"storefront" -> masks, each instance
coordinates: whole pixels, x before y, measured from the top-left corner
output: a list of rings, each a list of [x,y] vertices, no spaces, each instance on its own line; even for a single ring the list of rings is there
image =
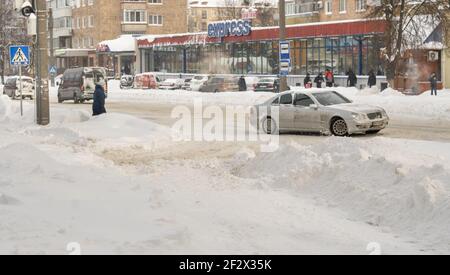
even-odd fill
[[[58,74],[63,73],[66,69],[76,67],[81,67],[94,66],[95,62],[95,50],[89,49],[55,49],[55,55],[57,64],[56,65],[58,69]]]
[[[129,75],[135,73],[135,68],[134,66],[136,57],[135,56],[135,38],[130,35],[124,35],[114,40],[110,40],[99,43],[96,50],[97,54],[98,66],[105,67],[108,71],[111,77],[119,78],[122,75]]]
[[[173,73],[189,73],[248,74],[278,74],[278,27],[258,28],[235,35],[226,32],[219,36],[213,33],[185,34],[166,36],[155,36],[137,38],[138,55],[136,64],[138,71],[143,72],[151,71]],[[384,30],[383,21],[354,20],[346,21],[287,26],[287,37],[291,44],[291,75],[304,75],[308,72],[314,74],[330,69],[334,71],[335,75],[345,75],[350,68],[359,75],[366,75],[372,69],[380,75],[384,74],[379,50],[383,47],[379,36]]]

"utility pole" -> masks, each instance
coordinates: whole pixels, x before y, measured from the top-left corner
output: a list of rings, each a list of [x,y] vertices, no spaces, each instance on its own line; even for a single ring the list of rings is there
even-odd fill
[[[55,66],[54,49],[54,26],[53,11],[51,7],[49,7],[48,14],[48,25],[50,44],[50,65],[51,67]],[[55,87],[55,74],[51,73],[50,75],[51,83],[51,87]]]
[[[37,43],[36,56],[37,54],[36,71],[37,76],[36,85],[36,121],[38,125],[47,125],[50,123],[49,100],[48,70],[48,54],[47,17],[46,0],[35,0],[35,5],[37,20]]]
[[[286,40],[286,19],[285,4],[285,0],[279,0],[279,38],[280,42]],[[288,87],[287,82],[287,77],[282,75],[280,75],[280,92],[282,92],[286,91]],[[281,60],[279,60],[279,71],[281,68]],[[280,48],[279,51],[281,50]]]

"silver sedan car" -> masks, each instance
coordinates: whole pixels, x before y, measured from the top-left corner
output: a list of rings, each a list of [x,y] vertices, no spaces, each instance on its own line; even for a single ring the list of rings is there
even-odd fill
[[[258,127],[268,134],[273,134],[282,131],[316,132],[327,135],[345,136],[353,134],[375,134],[388,126],[389,118],[385,110],[379,107],[356,104],[339,93],[333,90],[317,89],[309,89],[307,90],[291,91],[285,92],[275,96],[263,104],[255,106],[252,111],[257,119]]]

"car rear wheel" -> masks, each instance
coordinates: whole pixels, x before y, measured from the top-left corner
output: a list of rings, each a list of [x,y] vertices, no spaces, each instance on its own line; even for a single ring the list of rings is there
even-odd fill
[[[334,119],[331,124],[331,131],[333,135],[338,136],[347,136],[348,134],[348,127],[344,119],[338,118],[336,119]]]
[[[277,127],[275,120],[270,117],[266,117],[262,122],[261,124],[263,132],[270,135],[271,134],[276,134],[278,130]]]

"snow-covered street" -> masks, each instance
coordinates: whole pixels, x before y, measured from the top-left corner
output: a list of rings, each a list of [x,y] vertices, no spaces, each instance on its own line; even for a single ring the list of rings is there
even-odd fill
[[[47,127],[34,126],[33,106],[26,101],[24,119],[20,118],[19,103],[4,96],[0,98],[0,254],[52,253],[67,254],[67,244],[79,243],[83,254],[117,253],[162,254],[370,254],[369,244],[379,246],[382,254],[450,254],[450,244],[450,91],[442,91],[439,97],[421,96],[401,96],[392,91],[381,93],[369,90],[337,89],[356,103],[368,103],[385,108],[392,119],[392,125],[377,136],[360,136],[345,138],[308,135],[281,135],[279,149],[270,153],[261,152],[258,142],[178,142],[173,140],[171,110],[178,105],[191,105],[194,98],[201,98],[206,105],[252,105],[270,98],[274,94],[249,92],[239,93],[205,94],[182,91],[119,90],[116,82],[112,81],[107,102],[108,115],[91,118],[91,104],[57,103],[54,89],[51,98],[52,124]]]

